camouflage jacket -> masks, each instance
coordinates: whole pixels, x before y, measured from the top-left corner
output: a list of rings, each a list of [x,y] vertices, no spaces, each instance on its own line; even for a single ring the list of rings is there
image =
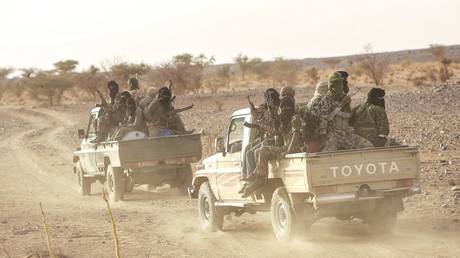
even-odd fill
[[[387,115],[384,108],[376,105],[371,104],[367,102],[357,106],[353,110],[353,114],[350,120],[351,125],[354,127],[356,133],[362,137],[370,141],[376,146],[383,146],[385,142],[385,138],[378,137],[378,135],[389,135],[389,124],[388,120]]]
[[[283,97],[280,102],[279,113],[280,125],[282,134],[285,139],[290,132],[291,130],[291,121],[293,117],[295,114],[295,99],[291,97]]]
[[[305,110],[304,111],[303,118],[305,122],[306,126],[305,125],[304,131],[305,139],[308,141],[315,141],[319,140],[319,127],[320,107],[321,101],[323,97],[319,95],[316,95],[309,101],[307,106]]]
[[[351,116],[351,112],[349,104],[348,104],[343,107],[341,106],[341,102],[334,100],[331,96],[327,95],[322,98],[322,99],[319,105],[319,117],[318,134],[321,136],[325,136],[331,132],[340,131],[348,133],[352,133],[352,129],[349,125],[349,120]]]

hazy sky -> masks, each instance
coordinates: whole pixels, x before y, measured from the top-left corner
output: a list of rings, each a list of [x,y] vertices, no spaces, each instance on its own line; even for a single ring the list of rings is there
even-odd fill
[[[460,1],[456,0],[347,0],[283,0],[133,0],[129,1],[103,0],[0,0],[0,66],[51,68],[53,63],[62,59],[77,59],[83,68],[118,56],[128,61],[156,64],[168,60],[171,56],[185,52],[194,54],[203,53],[215,56],[218,63],[229,62],[240,52],[265,59],[281,56],[294,58],[333,56],[360,53],[365,43],[372,43],[377,51],[395,50],[427,47],[429,43],[460,44]]]

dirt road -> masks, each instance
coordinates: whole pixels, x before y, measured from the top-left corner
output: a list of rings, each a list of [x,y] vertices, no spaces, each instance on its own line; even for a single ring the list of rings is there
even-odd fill
[[[460,257],[460,225],[449,216],[439,218],[417,215],[416,209],[409,205],[409,211],[399,219],[394,233],[386,236],[372,236],[367,233],[366,226],[356,221],[346,222],[331,219],[319,221],[306,236],[291,243],[278,243],[273,237],[268,214],[244,215],[240,218],[227,217],[224,225],[225,231],[217,233],[201,233],[197,217],[196,202],[171,190],[155,192],[136,187],[134,192],[128,195],[125,202],[118,203],[113,207],[121,241],[122,257],[297,257],[305,256],[326,257]],[[72,172],[71,153],[77,142],[68,140],[75,137],[76,129],[82,127],[82,115],[67,110],[30,108],[0,107],[0,257],[32,257],[46,254],[46,246],[38,203],[43,203],[50,227],[53,249],[64,257],[114,257],[114,247],[110,224],[100,195],[102,186],[93,183],[93,196],[81,197],[77,192],[75,178]]]

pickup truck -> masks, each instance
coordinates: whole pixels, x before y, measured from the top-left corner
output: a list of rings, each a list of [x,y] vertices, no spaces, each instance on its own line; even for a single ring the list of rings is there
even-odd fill
[[[120,141],[97,141],[97,133],[99,122],[100,107],[91,109],[87,130],[79,129],[78,134],[82,142],[73,155],[74,173],[77,177],[79,192],[83,195],[89,195],[91,191],[91,184],[97,181],[104,183],[110,200],[115,201],[122,200],[125,193],[132,191],[135,185],[147,184],[153,186],[168,184],[172,187],[177,187],[187,194],[187,189],[191,182],[193,176],[190,164],[199,161],[202,155],[201,133],[147,138],[144,133],[137,131],[132,131],[126,134]]]
[[[326,217],[335,217],[341,220],[359,219],[368,224],[370,231],[378,233],[390,230],[395,223],[397,213],[403,211],[402,198],[421,192],[419,182],[420,161],[418,147],[408,146],[401,146],[358,149],[329,152],[287,154],[277,160],[270,161],[268,180],[251,197],[243,198],[238,192],[242,187],[244,182],[240,180],[244,159],[242,154],[255,135],[254,129],[243,126],[245,122],[251,122],[250,109],[243,109],[233,113],[224,137],[216,137],[215,144],[216,154],[206,158],[199,164],[189,191],[190,197],[198,199],[198,213],[200,222],[204,230],[209,231],[222,230],[224,215],[232,213],[238,216],[246,212],[252,214],[261,211],[270,211],[273,231],[276,239],[285,241],[308,229],[316,220]]]

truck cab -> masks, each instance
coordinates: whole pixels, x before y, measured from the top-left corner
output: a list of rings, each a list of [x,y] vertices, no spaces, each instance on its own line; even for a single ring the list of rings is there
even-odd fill
[[[211,231],[223,228],[223,215],[233,213],[238,216],[246,212],[251,214],[263,211],[270,211],[272,215],[272,226],[277,239],[286,240],[297,234],[299,229],[304,229],[322,217],[333,217],[346,220],[357,218],[368,224],[371,231],[380,232],[390,229],[396,219],[396,213],[403,211],[402,198],[421,192],[418,183],[420,165],[418,146],[401,146],[345,150],[332,152],[302,153],[288,154],[277,160],[270,161],[268,178],[262,187],[251,196],[243,199],[238,192],[245,182],[241,180],[245,149],[255,138],[255,130],[244,126],[244,122],[252,122],[251,111],[247,108],[234,112],[223,137],[217,137],[215,141],[216,153],[204,159],[195,173],[189,193],[191,197],[198,199],[199,219],[204,229]]]

